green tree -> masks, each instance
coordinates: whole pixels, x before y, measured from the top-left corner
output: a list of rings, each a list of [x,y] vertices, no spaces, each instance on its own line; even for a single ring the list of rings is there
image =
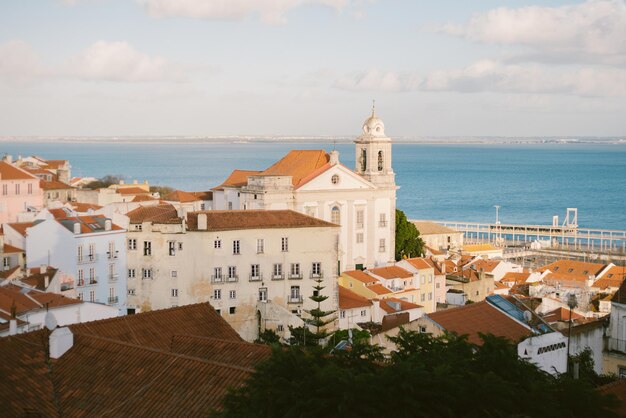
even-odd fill
[[[333,322],[336,318],[334,316],[327,318],[336,311],[325,311],[321,309],[321,303],[328,299],[328,296],[322,295],[322,290],[326,287],[322,286],[323,278],[317,278],[315,287],[313,285],[314,294],[308,298],[317,303],[317,307],[306,311],[310,318],[303,319],[306,325],[301,327],[290,327],[290,331],[292,336],[291,343],[296,345],[311,346],[318,346],[322,340],[331,335],[326,329],[326,325]],[[309,327],[313,327],[315,331],[311,331]]]
[[[108,174],[101,178],[92,182],[88,184],[84,187],[92,190],[109,187],[111,185],[118,184],[124,177],[118,174],[116,175]]]
[[[413,223],[408,221],[403,211],[396,209],[395,236],[395,257],[396,261],[400,261],[404,256],[409,257],[416,257],[423,256],[424,252],[424,241],[419,237],[419,232]]]
[[[302,347],[293,347],[283,350],[274,350],[270,359],[260,365],[245,385],[232,391],[225,399],[222,410],[215,415],[222,417],[355,417],[392,415],[402,417],[539,417],[549,415],[553,417],[593,416],[615,417],[609,408],[615,405],[614,399],[604,396],[586,381],[572,379],[566,376],[552,376],[518,357],[516,347],[503,338],[482,334],[482,345],[470,344],[465,337],[450,335],[434,337],[428,334],[402,330],[393,340],[398,349],[385,361],[379,356],[370,356],[368,350],[358,345],[355,350],[331,355],[320,350],[308,350]]]

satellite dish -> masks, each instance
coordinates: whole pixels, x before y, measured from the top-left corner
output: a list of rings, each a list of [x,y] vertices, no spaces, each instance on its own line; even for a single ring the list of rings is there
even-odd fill
[[[53,313],[48,311],[45,316],[44,323],[47,329],[51,331],[53,331],[58,325],[57,321]]]
[[[524,316],[525,321],[529,324],[532,319],[532,314],[531,312],[526,310],[523,314]]]

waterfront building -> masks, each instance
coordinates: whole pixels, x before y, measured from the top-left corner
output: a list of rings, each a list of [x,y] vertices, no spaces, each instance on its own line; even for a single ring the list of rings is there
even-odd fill
[[[175,190],[170,193],[161,197],[162,201],[172,205],[177,209],[179,216],[184,217],[189,212],[211,210],[212,208],[212,192],[188,192],[180,190]]]
[[[16,222],[20,221],[20,216],[26,212],[35,212],[39,210],[43,207],[43,193],[40,187],[40,182],[39,178],[18,167],[10,163],[10,159],[7,161],[0,161],[0,225],[9,222]]]
[[[125,278],[126,254],[126,231],[102,215],[78,216],[70,211],[59,210],[64,214],[57,214],[56,218],[50,213],[42,213],[43,218],[28,224],[8,224],[5,228],[5,232],[12,231],[12,237],[19,234],[22,238],[21,242],[26,254],[26,267],[31,268],[40,268],[40,266],[53,266],[61,270],[67,277],[63,281],[65,289],[72,285],[77,299],[115,306],[121,314],[126,314],[126,283]]]
[[[220,186],[213,189],[213,208],[223,210],[236,209],[251,210],[289,209],[341,225],[338,250],[339,258],[339,271],[384,266],[394,261],[396,192],[395,175],[392,168],[392,141],[385,135],[383,122],[373,113],[364,121],[362,134],[355,141],[356,166],[354,171],[341,164],[338,151],[327,152],[323,150],[294,150],[264,171],[235,170]]]
[[[431,221],[415,220],[417,221],[411,221],[419,232],[421,238],[424,242],[426,246],[436,251],[445,251],[459,249],[463,246],[463,232],[459,231],[453,229]]]
[[[187,213],[185,218],[180,218],[177,209],[168,203],[163,205],[142,207],[128,213],[129,220],[127,277],[130,308],[136,311],[146,311],[207,301],[234,327],[244,339],[251,341],[257,338],[260,330],[272,329],[285,339],[289,337],[289,326],[301,326],[307,311],[318,305],[309,299],[315,292],[318,279],[325,288],[321,293],[329,297],[322,305],[322,310],[336,310],[338,305],[336,283],[338,226],[291,210],[204,211]]]
[[[44,197],[44,207],[48,208],[49,207],[54,206],[53,202],[67,203],[75,200],[75,188],[65,183],[55,180],[40,180],[40,186],[43,191]]]
[[[66,184],[70,184],[71,178],[71,167],[68,160],[48,160],[34,155],[23,158],[19,155],[14,164],[23,169],[31,172],[39,177],[43,180],[50,181],[54,180]],[[11,156],[6,156],[5,160],[13,161]]]

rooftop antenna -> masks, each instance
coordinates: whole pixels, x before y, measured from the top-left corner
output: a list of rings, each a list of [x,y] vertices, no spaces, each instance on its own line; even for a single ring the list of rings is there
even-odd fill
[[[373,102],[372,107],[372,117],[376,116],[375,115],[375,99],[373,99],[372,104]]]

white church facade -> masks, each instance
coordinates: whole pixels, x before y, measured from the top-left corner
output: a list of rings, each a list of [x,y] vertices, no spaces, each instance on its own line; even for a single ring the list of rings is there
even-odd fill
[[[392,140],[385,135],[383,122],[376,116],[373,109],[371,116],[364,121],[362,134],[355,140],[356,166],[354,171],[341,164],[337,150],[328,153],[323,150],[292,150],[286,156],[264,171],[253,171],[235,170],[223,184],[213,189],[213,208],[217,210],[240,209],[246,210],[259,209],[266,210],[291,209],[341,226],[337,247],[338,251],[338,271],[386,265],[394,260],[396,192],[395,175],[392,168]]]

